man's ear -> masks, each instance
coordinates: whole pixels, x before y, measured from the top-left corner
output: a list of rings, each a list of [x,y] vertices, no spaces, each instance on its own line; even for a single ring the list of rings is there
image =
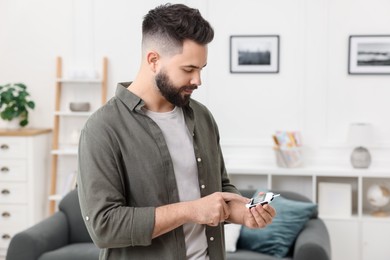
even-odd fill
[[[153,51],[151,51],[147,53],[147,58],[146,56],[147,62],[148,64],[150,69],[154,72],[158,71],[157,70],[157,67],[159,63],[160,56],[157,52]]]

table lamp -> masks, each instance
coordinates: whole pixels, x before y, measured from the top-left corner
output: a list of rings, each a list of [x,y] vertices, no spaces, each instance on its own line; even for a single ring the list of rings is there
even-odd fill
[[[368,168],[371,163],[371,156],[369,150],[366,148],[371,145],[373,141],[373,134],[372,125],[367,123],[353,123],[349,125],[348,142],[350,145],[355,147],[351,155],[351,163],[354,168]]]

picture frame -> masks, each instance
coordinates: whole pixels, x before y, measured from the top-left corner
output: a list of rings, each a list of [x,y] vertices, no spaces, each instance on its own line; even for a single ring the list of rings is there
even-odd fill
[[[280,39],[279,35],[232,35],[230,38],[230,73],[279,73],[279,51]]]
[[[381,74],[383,75],[390,74],[390,35],[351,35],[349,38],[348,74],[352,74],[379,75]]]
[[[331,217],[332,218],[350,218],[352,215],[352,185],[349,183],[338,183],[322,182],[318,182],[318,211],[319,215],[323,218]]]

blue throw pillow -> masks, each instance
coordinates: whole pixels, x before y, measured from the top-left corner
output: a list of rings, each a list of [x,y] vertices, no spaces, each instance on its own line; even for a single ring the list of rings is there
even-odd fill
[[[281,193],[281,196],[274,199],[271,204],[275,208],[277,213],[271,224],[262,229],[251,229],[243,226],[241,230],[240,237],[238,243],[238,247],[270,255],[281,258],[285,257],[288,253],[290,248],[293,244],[297,236],[317,208],[316,204],[309,202],[304,202],[286,199]]]

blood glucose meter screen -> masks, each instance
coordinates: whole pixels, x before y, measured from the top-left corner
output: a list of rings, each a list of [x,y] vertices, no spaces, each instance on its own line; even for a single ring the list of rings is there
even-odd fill
[[[261,194],[258,194],[254,199],[253,204],[259,203],[260,202],[264,200],[266,195],[265,193]]]

